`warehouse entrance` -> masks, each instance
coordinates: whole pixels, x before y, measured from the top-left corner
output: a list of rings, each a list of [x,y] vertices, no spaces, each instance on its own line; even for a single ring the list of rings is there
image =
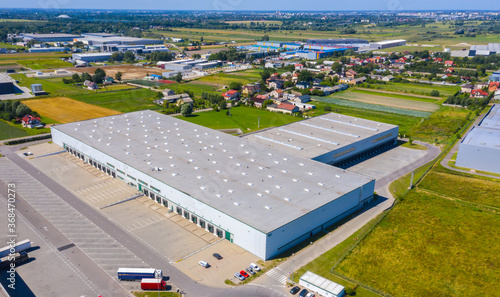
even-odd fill
[[[229,233],[231,232],[225,231],[225,239],[230,241],[232,244],[233,240],[233,234]]]

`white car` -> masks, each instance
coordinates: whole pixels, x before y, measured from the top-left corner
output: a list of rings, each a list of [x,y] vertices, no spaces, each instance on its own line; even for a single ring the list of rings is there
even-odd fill
[[[260,271],[260,267],[256,264],[254,263],[250,263],[250,267],[255,271]]]
[[[315,297],[314,293],[310,292],[304,297]]]
[[[210,266],[207,262],[203,261],[199,261],[199,265],[200,265],[205,268],[211,267]]]

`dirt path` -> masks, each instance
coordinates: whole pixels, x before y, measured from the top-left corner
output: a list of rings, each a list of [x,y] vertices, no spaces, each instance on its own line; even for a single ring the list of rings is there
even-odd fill
[[[391,94],[400,95],[406,96],[423,98],[432,99],[436,100],[436,101],[441,99],[440,97],[436,97],[424,95],[420,95],[408,93],[396,92],[389,91],[383,90],[373,90],[375,89],[357,87],[356,89],[374,92],[381,93]]]

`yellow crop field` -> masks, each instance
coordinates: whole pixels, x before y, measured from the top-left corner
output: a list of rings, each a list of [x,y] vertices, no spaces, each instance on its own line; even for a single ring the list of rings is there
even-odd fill
[[[61,123],[66,123],[84,120],[119,114],[120,112],[101,107],[64,97],[52,97],[54,98],[27,100],[22,102],[29,107],[29,108],[37,112],[41,115]]]

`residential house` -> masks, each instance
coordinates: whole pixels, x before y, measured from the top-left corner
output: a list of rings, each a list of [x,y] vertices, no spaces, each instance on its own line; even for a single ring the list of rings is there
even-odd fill
[[[91,90],[97,90],[99,88],[97,84],[93,82],[89,82],[87,86],[88,89]]]
[[[446,69],[443,71],[446,73],[453,73],[454,72],[454,68],[450,67]]]
[[[286,102],[294,105],[298,107],[300,111],[306,110],[315,109],[315,105],[311,104],[304,103],[300,103],[291,101],[288,101]]]
[[[339,79],[339,82],[342,83],[349,83],[351,79],[352,78],[343,77]]]
[[[355,71],[351,69],[349,69],[345,72],[345,76],[348,78],[353,78],[359,74]]]
[[[181,99],[190,98],[189,94],[185,93],[181,93],[183,94],[177,94],[165,96],[164,97],[153,101],[155,103],[161,105],[163,105],[165,101],[168,101],[170,103],[177,103],[179,99]]]
[[[489,82],[488,88],[488,92],[494,92],[498,90],[499,88],[500,90],[500,82]]]
[[[114,83],[114,79],[113,78],[109,76],[105,76],[103,80],[103,85],[109,85]]]
[[[43,127],[42,123],[41,125],[41,121],[40,117],[35,117],[31,115],[25,115],[21,120],[22,125],[23,127],[27,127],[31,129],[36,128]]]
[[[306,82],[298,82],[296,85],[297,88],[300,89],[306,89],[311,87],[310,83]]]
[[[261,91],[261,88],[259,84],[250,84],[242,87],[242,94],[246,95],[247,96],[252,96],[252,95]]]
[[[489,75],[489,81],[492,82],[490,81],[496,82],[500,82],[500,70],[494,72],[493,73],[490,77]]]
[[[193,105],[194,102],[193,99],[188,96],[186,97],[182,97],[177,100],[176,104],[179,106],[180,106],[185,103],[189,103],[189,104]]]
[[[273,81],[272,81],[268,83],[268,87],[271,89],[282,89],[284,86],[284,81],[282,80],[275,80]]]
[[[394,76],[390,75],[384,77],[383,76],[382,81],[388,82],[394,79]]]
[[[470,94],[474,88],[474,85],[470,84],[465,84],[461,86],[461,92],[464,93],[468,93]]]
[[[266,80],[266,84],[267,82],[268,84],[273,81],[280,80],[281,80],[279,76],[272,74],[274,75],[272,75]]]
[[[271,97],[276,98],[282,98],[284,93],[283,90],[279,89],[274,89],[276,90],[273,90],[270,94]]]
[[[165,98],[165,96],[170,96],[175,95],[175,91],[174,91],[170,89],[165,89],[162,91]]]
[[[313,85],[315,86],[319,86],[322,81],[321,79],[315,78],[313,80]]]
[[[265,100],[268,100],[267,96],[266,98],[260,98],[254,97],[249,100],[253,102],[255,107],[262,108],[262,105]]]
[[[234,90],[230,90],[222,94],[222,96],[223,96],[225,100],[238,100],[240,97],[240,93],[238,91]]]
[[[308,95],[303,95],[301,96],[297,96],[292,99],[291,100],[291,101],[299,103],[306,103],[310,101],[311,101],[311,97]]]
[[[299,107],[289,103],[285,102],[284,102],[280,104],[275,108],[280,112],[291,114],[296,112],[300,112]]]
[[[348,83],[351,85],[357,85],[365,82],[366,81],[366,77],[362,76],[364,77],[357,78],[355,79],[351,79]]]
[[[290,77],[294,74],[291,72],[285,72],[281,74],[281,78],[283,79],[289,77]]]
[[[454,66],[454,62],[452,61],[445,61],[444,66],[449,67]]]
[[[487,89],[489,86],[489,84],[487,83],[477,83],[475,87],[475,89]]]
[[[472,90],[471,95],[471,97],[476,98],[486,98],[489,94],[489,93],[481,89],[474,89],[476,90]]]

